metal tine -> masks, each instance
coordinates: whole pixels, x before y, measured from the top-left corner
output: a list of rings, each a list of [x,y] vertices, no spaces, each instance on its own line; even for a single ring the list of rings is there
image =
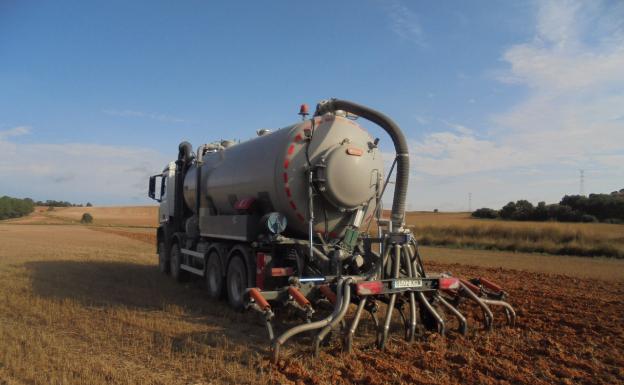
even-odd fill
[[[372,298],[371,297],[369,301],[367,301],[366,310],[370,315],[373,321],[375,329],[379,329],[379,321],[376,315],[376,314],[378,310],[378,306],[374,299]]]
[[[514,310],[510,304],[504,301],[500,300],[485,299],[481,299],[485,304],[490,305],[497,306],[501,306],[504,308],[505,312],[506,319],[509,326],[515,326],[516,314]]]
[[[350,284],[352,279],[348,277],[343,281],[342,286],[343,296],[341,306],[338,312],[335,317],[328,322],[318,334],[314,342],[314,356],[318,358],[320,345],[326,336],[330,331],[333,328],[343,319],[346,314],[350,304]]]
[[[281,346],[289,339],[294,336],[301,333],[317,329],[324,327],[332,321],[338,314],[342,308],[343,300],[343,288],[344,278],[340,277],[338,281],[337,286],[337,296],[336,305],[331,315],[321,320],[309,323],[301,324],[287,330],[273,341],[272,346],[272,362],[277,363]]]
[[[457,318],[459,322],[459,326],[458,330],[461,334],[466,335],[467,333],[467,321],[465,317],[460,313],[458,309],[457,309],[439,294],[436,294],[436,298]]]
[[[417,318],[416,317],[416,300],[414,291],[409,291],[409,301],[410,317],[409,328],[406,328],[406,340],[409,342],[413,342],[415,338]],[[411,258],[411,251],[408,245],[406,245],[402,248],[404,260],[409,277],[415,277],[414,270],[412,267]]]
[[[423,305],[427,310],[436,320],[438,327],[438,333],[444,336],[445,334],[445,324],[443,318],[440,316],[429,302],[425,296],[423,292],[418,292],[418,298]]]
[[[379,349],[384,349],[388,336],[392,314],[394,310],[397,294],[398,293],[392,293],[388,304],[384,322],[382,326],[378,329],[377,338],[377,345]],[[395,279],[399,277],[399,273],[401,253],[401,246],[395,243],[394,248],[393,277]]]
[[[461,293],[471,299],[479,305],[483,311],[484,319],[484,325],[486,329],[491,330],[493,326],[493,322],[494,318],[491,310],[483,300],[479,297],[467,286],[460,280],[459,284],[462,289]]]
[[[404,306],[405,302],[403,302],[401,297],[398,297],[398,300],[396,304],[395,303],[395,308],[398,312],[400,316],[402,322],[405,329],[405,337],[406,341],[408,339],[409,329],[409,322],[404,313],[403,304]]]
[[[345,349],[348,353],[352,353],[353,345],[353,339],[361,318],[362,314],[367,302],[367,296],[363,296],[358,305],[357,310],[353,319],[350,327],[347,331],[345,337]]]

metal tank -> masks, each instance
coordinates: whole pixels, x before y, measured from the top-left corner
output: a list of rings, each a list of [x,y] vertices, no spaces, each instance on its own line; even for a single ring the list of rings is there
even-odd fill
[[[313,179],[313,194],[314,232],[323,234],[330,238],[341,238],[347,225],[358,227],[371,219],[375,209],[382,179],[383,165],[381,154],[374,140],[369,133],[354,121],[339,115],[328,114],[268,133],[263,129],[256,138],[237,144],[229,143],[209,145],[200,151],[205,151],[201,167],[200,190],[200,232],[204,218],[208,221],[224,215],[234,215],[251,206],[260,214],[278,212],[286,216],[288,223],[286,234],[304,238],[309,231],[310,209],[309,177]],[[193,164],[187,172],[184,181],[184,199],[189,209],[196,211],[197,166]]]

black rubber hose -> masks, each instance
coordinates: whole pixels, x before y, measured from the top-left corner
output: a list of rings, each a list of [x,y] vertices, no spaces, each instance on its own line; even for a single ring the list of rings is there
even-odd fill
[[[179,144],[179,147],[178,160],[182,160],[187,164],[189,163],[192,158],[192,146],[188,141],[184,141]]]
[[[193,156],[192,151],[192,146],[188,141],[184,141],[179,144],[179,149],[178,158],[176,162],[176,166],[174,202],[174,226],[177,231],[184,231],[184,213],[183,190],[184,179],[187,168],[191,161]]]
[[[392,139],[395,149],[397,160],[397,173],[395,181],[395,186],[392,209],[391,219],[394,229],[402,228],[405,212],[405,204],[408,186],[409,176],[409,152],[406,140],[401,130],[394,121],[382,113],[368,107],[344,100],[336,99],[331,99],[320,103],[316,107],[315,116],[319,116],[329,112],[334,112],[338,110],[342,110],[362,117],[378,125],[386,131]]]

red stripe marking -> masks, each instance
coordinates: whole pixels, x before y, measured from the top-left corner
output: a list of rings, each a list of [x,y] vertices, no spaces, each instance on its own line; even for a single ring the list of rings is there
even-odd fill
[[[292,200],[290,201],[289,202],[291,207],[295,210],[297,210],[297,208],[294,202]]]
[[[286,193],[289,198],[291,197],[291,192],[289,188],[290,187],[285,187],[285,189]]]
[[[294,152],[294,148],[295,148],[294,144],[291,144],[288,149],[288,155],[292,155]]]
[[[289,165],[289,159],[285,159],[284,162],[284,168],[287,169]]]
[[[302,140],[302,137],[300,133],[296,135],[294,139],[294,142],[298,142]]]
[[[301,222],[305,222],[305,219],[301,213],[297,213],[297,217]]]
[[[283,173],[284,183],[288,183],[288,174],[285,172]]]

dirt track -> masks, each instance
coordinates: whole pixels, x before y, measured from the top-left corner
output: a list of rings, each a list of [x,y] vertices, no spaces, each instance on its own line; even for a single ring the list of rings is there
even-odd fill
[[[505,282],[513,304],[518,313],[518,322],[515,328],[505,327],[503,313],[497,313],[497,326],[493,332],[482,331],[476,310],[469,313],[472,329],[465,338],[452,330],[446,338],[433,334],[427,335],[425,341],[408,345],[400,339],[398,330],[388,350],[382,353],[373,348],[371,340],[360,339],[354,356],[342,356],[337,347],[322,355],[320,360],[314,362],[309,354],[300,354],[283,360],[277,368],[283,376],[280,382],[321,384],[326,383],[354,383],[373,384],[396,383],[431,384],[615,384],[624,383],[624,326],[621,321],[624,310],[624,282],[613,283],[533,273],[523,273],[500,269],[475,268],[459,265],[428,265],[435,271],[449,270],[467,277],[486,276],[500,282]]]

